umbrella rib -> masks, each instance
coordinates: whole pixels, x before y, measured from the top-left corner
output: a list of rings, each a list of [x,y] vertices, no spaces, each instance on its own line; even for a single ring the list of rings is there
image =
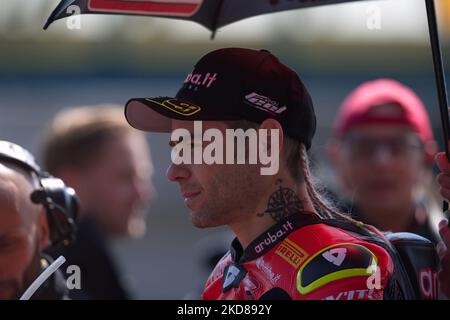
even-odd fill
[[[219,0],[219,2],[214,14],[212,24],[212,29],[211,40],[214,39],[216,33],[218,22],[219,17],[222,11],[224,0]]]

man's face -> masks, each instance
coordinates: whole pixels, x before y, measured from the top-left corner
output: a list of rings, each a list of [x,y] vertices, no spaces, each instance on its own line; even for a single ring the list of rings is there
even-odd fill
[[[364,125],[351,130],[344,139],[339,149],[337,163],[337,173],[344,185],[351,194],[356,205],[363,207],[381,210],[390,208],[391,209],[414,201],[414,193],[423,177],[425,171],[423,146],[418,137],[407,127],[395,125]]]
[[[0,300],[5,299],[18,299],[39,273],[40,269],[40,259],[39,226],[37,222],[36,210],[40,210],[33,205],[29,199],[29,195],[32,189],[26,180],[19,174],[11,170],[5,170],[6,167],[0,164]]]
[[[207,165],[202,160],[202,164],[171,164],[167,171],[167,179],[178,183],[186,206],[191,210],[191,218],[194,225],[201,228],[232,224],[238,222],[249,214],[255,211],[254,205],[259,202],[260,190],[264,190],[267,179],[261,178],[259,165],[253,164],[214,164]],[[183,128],[189,131],[193,140],[194,125],[193,121],[184,121],[172,120],[172,130]],[[223,122],[205,121],[201,124],[204,131],[211,128],[215,128],[221,131],[224,138],[227,125]],[[201,146],[193,144],[193,148],[204,148],[211,142],[203,142]],[[226,158],[226,147],[223,151],[224,158]],[[172,146],[177,143],[171,142]]]
[[[138,220],[143,223],[144,211],[152,195],[151,174],[151,166],[148,146],[142,135],[127,134],[106,143],[100,149],[98,158],[87,170],[79,172],[80,176],[77,192],[79,195],[82,208],[86,213],[94,215],[101,228],[109,235],[114,236],[128,235],[133,233],[131,222]]]

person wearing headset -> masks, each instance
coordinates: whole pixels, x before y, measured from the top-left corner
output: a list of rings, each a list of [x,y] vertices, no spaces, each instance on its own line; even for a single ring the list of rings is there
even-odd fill
[[[51,264],[51,258],[43,254],[43,250],[50,246],[68,245],[73,239],[76,227],[75,223],[78,210],[78,203],[74,190],[66,187],[62,181],[43,172],[36,163],[31,153],[16,144],[6,141],[0,141],[0,299],[19,299],[24,292],[43,270]],[[57,271],[35,292],[31,299],[46,300],[53,300],[66,299],[68,291],[62,272]]]

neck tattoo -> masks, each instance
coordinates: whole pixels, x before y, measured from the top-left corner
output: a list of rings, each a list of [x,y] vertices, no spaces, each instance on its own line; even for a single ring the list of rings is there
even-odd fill
[[[287,188],[282,187],[282,179],[278,179],[275,184],[278,186],[278,189],[270,195],[268,202],[267,207],[265,211],[257,214],[258,217],[262,217],[266,214],[269,214],[274,221],[278,222],[287,217],[302,210],[304,208],[303,203],[299,198],[294,190]]]

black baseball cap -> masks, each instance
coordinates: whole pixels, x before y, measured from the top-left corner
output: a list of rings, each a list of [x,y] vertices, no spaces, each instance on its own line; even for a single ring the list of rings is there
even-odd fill
[[[316,119],[311,98],[308,92],[296,72],[279,61],[277,57],[266,50],[257,50],[241,48],[226,48],[213,51],[203,56],[196,64],[193,71],[188,74],[181,88],[175,97],[135,98],[128,101],[125,108],[125,116],[130,125],[139,130],[155,132],[171,132],[171,119],[192,121],[197,120],[212,121],[245,120],[260,123],[269,118],[277,119],[282,126],[285,134],[304,143],[308,150],[311,146],[311,141],[314,135],[316,127]]]

